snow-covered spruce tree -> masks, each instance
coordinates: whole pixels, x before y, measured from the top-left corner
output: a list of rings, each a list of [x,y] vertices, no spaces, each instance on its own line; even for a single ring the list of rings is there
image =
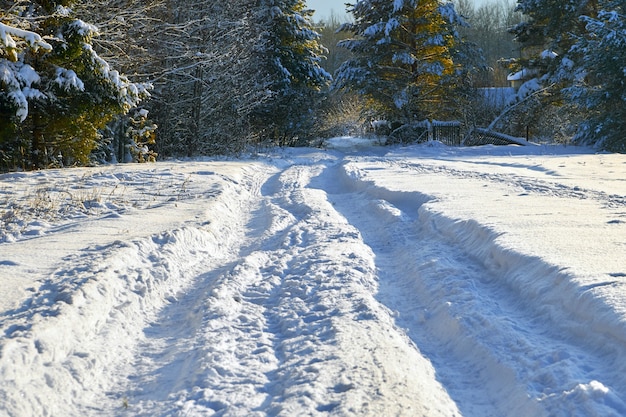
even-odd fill
[[[458,69],[454,61],[456,45],[460,40],[455,27],[463,23],[451,3],[441,3],[437,0],[362,0],[348,7],[354,17],[354,22],[345,24],[342,29],[353,33],[356,37],[339,43],[354,53],[354,58],[346,62],[338,71],[335,78],[334,88],[355,90],[366,97],[375,116],[402,123],[408,123],[429,118],[446,118],[455,95],[451,93],[458,83]]]
[[[321,87],[326,86],[332,78],[320,65],[324,49],[319,42],[319,35],[313,27],[312,19],[313,11],[307,9],[304,0],[260,0],[254,14],[255,23],[262,29],[260,43],[257,55],[261,71],[267,76],[269,83],[266,87],[271,94],[271,98],[254,109],[251,118],[253,128],[258,131],[260,141],[282,145],[289,145],[304,143],[307,131],[313,127],[312,104]]]
[[[576,69],[570,55],[572,46],[583,36],[587,33],[585,21],[581,20],[581,16],[597,17],[598,8],[598,0],[518,0],[517,10],[523,13],[526,19],[514,27],[511,31],[515,36],[515,40],[521,44],[522,52],[521,66],[535,74],[543,87],[550,87],[554,94],[572,82]],[[559,95],[554,100],[562,100]]]
[[[583,16],[579,19],[585,23],[586,34],[580,36],[570,52],[579,64],[573,86],[565,89],[567,97],[581,110],[585,117],[579,125],[577,136],[578,141],[595,145],[608,150],[626,154],[626,3],[622,1],[612,1],[602,2],[597,17]]]
[[[160,64],[158,54],[149,52],[150,45],[161,40],[162,21],[151,14],[162,6],[162,0],[93,0],[76,3],[73,7],[77,17],[94,24],[99,30],[99,36],[93,38],[92,43],[99,56],[122,73],[140,76],[144,79],[153,78]],[[102,132],[102,137],[92,154],[93,160],[108,162],[140,162],[154,159],[155,137],[156,126],[151,119],[150,112],[145,109],[136,109],[126,114],[119,114]],[[136,130],[138,123],[145,127],[149,127],[150,137],[147,144],[145,138],[140,139],[135,133],[143,129]],[[144,100],[142,107],[150,106],[150,100]]]
[[[27,51],[32,55],[41,55],[53,49],[51,45],[46,42],[36,33],[0,23],[0,147],[0,172],[16,167],[25,167],[30,165],[28,159],[22,157],[29,148],[28,142],[16,136],[17,124],[22,122],[28,117],[28,101],[43,94],[35,86],[40,78],[32,66],[25,63],[21,58]]]
[[[515,36],[516,41],[521,43],[522,56],[519,62],[518,70],[523,70],[529,79],[521,89],[524,94],[518,94],[520,101],[515,104],[516,108],[509,113],[517,117],[518,123],[523,130],[528,129],[532,135],[546,136],[559,139],[561,129],[571,133],[585,116],[576,109],[563,93],[565,89],[571,87],[580,73],[580,57],[573,53],[572,47],[582,38],[587,36],[586,24],[580,19],[583,15],[595,17],[598,11],[598,0],[518,0],[517,10],[525,14],[525,20],[514,27],[511,31]],[[564,128],[544,119],[548,116],[553,119],[556,115],[570,125]]]
[[[300,117],[299,103],[310,104],[302,97],[319,85],[316,46],[305,39],[314,35],[307,21],[302,2],[276,2],[271,4],[258,0],[233,0],[226,2],[215,0],[185,0],[168,2],[158,17],[162,22],[158,38],[166,41],[150,46],[150,52],[159,58],[160,70],[155,72],[153,100],[149,103],[150,114],[159,126],[157,144],[160,155],[184,155],[238,153],[249,144],[261,141],[278,141],[286,136],[285,129],[298,130],[298,123],[292,123],[292,117]],[[288,24],[297,24],[299,28],[294,34]]]
[[[32,2],[15,2],[2,13],[1,19],[12,27],[17,27],[38,34],[51,48],[44,50],[32,48],[25,48],[13,53],[11,47],[7,48],[7,37],[3,39],[5,47],[0,63],[5,68],[0,95],[1,113],[11,115],[0,120],[0,145],[8,164],[25,168],[43,168],[51,165],[88,164],[91,150],[95,147],[99,138],[99,131],[117,114],[123,113],[135,106],[148,94],[144,86],[134,84],[111,68],[92,48],[91,39],[98,32],[95,27],[73,17],[70,7],[75,1],[38,1]],[[8,87],[15,79],[20,84],[26,103],[16,107],[14,87]]]
[[[568,52],[570,48],[576,41],[577,35],[585,31],[585,24],[578,19],[582,15],[597,15],[598,0],[518,0],[517,10],[523,13],[526,17],[525,21],[516,25],[512,30],[518,40],[528,51],[529,58],[539,56],[544,49],[549,49],[561,56]]]

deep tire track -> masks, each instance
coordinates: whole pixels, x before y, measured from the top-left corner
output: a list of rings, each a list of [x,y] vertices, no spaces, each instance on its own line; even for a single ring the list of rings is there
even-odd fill
[[[539,415],[568,416],[577,410],[583,410],[595,387],[603,386],[594,381],[611,374],[611,361],[607,359],[606,352],[596,352],[594,347],[578,342],[566,333],[559,339],[551,335],[557,323],[546,322],[546,315],[538,313],[507,286],[501,284],[496,276],[471,254],[466,254],[464,248],[448,241],[430,226],[428,218],[433,215],[421,204],[429,198],[416,192],[412,199],[405,193],[382,190],[361,181],[353,166],[349,174],[342,169],[329,169],[325,175],[343,179],[332,189],[329,198],[337,209],[359,230],[376,255],[381,284],[377,299],[398,313],[397,322],[434,363],[441,380],[465,416],[534,416]],[[624,402],[615,394],[610,394],[605,408],[601,403],[598,408],[611,415],[625,411]],[[601,381],[617,393],[624,384],[623,378]],[[475,233],[486,234],[481,239],[490,238],[489,234],[476,228]],[[588,415],[596,415],[596,409],[587,409]],[[456,224],[458,228],[475,225]],[[319,187],[328,182],[320,179]],[[412,276],[404,275],[409,268]],[[380,234],[382,228],[388,233]]]
[[[363,243],[360,234],[333,209],[324,192],[309,188],[309,181],[325,169],[323,165],[298,165],[286,168],[268,180],[257,195],[258,201],[248,207],[250,215],[246,228],[247,236],[241,239],[238,260],[225,264],[216,264],[193,280],[196,284],[179,297],[177,303],[164,311],[146,331],[154,342],[140,348],[147,354],[138,361],[139,374],[133,378],[132,415],[168,415],[207,414],[259,416],[292,416],[306,410],[306,415],[368,416],[413,414],[435,416],[457,416],[455,407],[434,379],[428,364],[395,325],[388,310],[375,301],[376,277],[370,251]],[[171,385],[169,393],[158,388],[162,383]]]
[[[196,283],[179,296],[145,332],[155,342],[146,346],[133,382],[133,415],[169,415],[204,414],[260,416],[290,416],[307,409],[307,415],[365,416],[408,415],[485,417],[492,416],[569,416],[582,410],[589,415],[618,415],[626,410],[618,391],[625,383],[622,377],[606,378],[612,373],[606,357],[618,361],[620,357],[576,341],[566,332],[554,332],[549,313],[502,282],[489,264],[449,237],[457,231],[484,243],[497,236],[475,222],[459,223],[429,209],[430,195],[377,188],[358,173],[358,162],[336,159],[286,166],[254,184],[249,203],[241,202],[245,224],[241,224],[233,256],[220,262],[206,261],[204,270],[191,281]],[[164,384],[171,386],[169,393],[158,387]],[[598,396],[603,389],[611,390],[609,395]],[[449,229],[443,234],[438,228],[443,225]]]

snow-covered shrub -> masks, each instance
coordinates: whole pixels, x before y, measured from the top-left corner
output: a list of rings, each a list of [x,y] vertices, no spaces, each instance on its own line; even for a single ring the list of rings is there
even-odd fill
[[[364,110],[366,105],[359,95],[350,93],[342,93],[340,94],[329,94],[320,104],[316,111],[315,121],[315,125],[313,129],[313,137],[323,139],[345,136],[363,136],[372,133],[370,122],[373,118],[368,116]]]

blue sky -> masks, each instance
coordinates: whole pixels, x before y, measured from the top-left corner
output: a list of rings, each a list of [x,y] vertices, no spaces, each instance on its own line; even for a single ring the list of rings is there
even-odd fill
[[[332,10],[336,15],[345,15],[345,2],[353,3],[357,0],[307,0],[306,2],[308,7],[311,9],[316,10],[314,17],[315,20],[322,19],[329,16]],[[488,0],[474,0],[478,5]]]
[[[308,7],[316,11],[314,18],[316,19],[321,19],[327,17],[333,12],[337,15],[345,15],[345,2],[353,2],[355,1],[341,0],[307,0],[306,2]]]

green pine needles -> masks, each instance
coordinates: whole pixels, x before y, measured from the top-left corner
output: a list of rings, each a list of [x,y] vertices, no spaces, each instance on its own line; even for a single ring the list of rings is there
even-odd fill
[[[90,154],[100,140],[100,130],[116,116],[127,112],[148,96],[147,85],[133,84],[127,78],[111,68],[108,63],[99,57],[92,47],[92,38],[98,34],[96,27],[73,17],[68,1],[47,1],[43,2],[21,2],[7,13],[0,15],[5,29],[0,46],[0,68],[3,74],[0,86],[0,112],[3,116],[0,120],[0,167],[4,169],[33,169],[89,163]],[[35,10],[36,16],[29,15],[31,10]],[[31,8],[25,8],[24,3],[30,3]]]

